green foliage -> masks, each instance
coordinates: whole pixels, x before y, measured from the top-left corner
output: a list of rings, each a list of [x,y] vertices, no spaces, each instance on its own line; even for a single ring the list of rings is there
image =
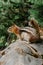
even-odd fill
[[[19,26],[24,26],[25,24],[25,20],[28,21],[29,19],[29,18],[33,17],[37,19],[38,20],[40,25],[43,26],[43,4],[40,4],[34,3],[34,0],[33,2],[30,0],[31,1],[27,0],[0,0],[0,46],[5,46],[7,42],[8,37],[9,35],[7,31],[8,27],[14,24],[14,23],[18,25]],[[16,36],[12,34],[10,36],[10,40],[16,39],[15,38]]]
[[[5,36],[1,36],[3,37],[0,37],[0,46],[5,46]]]
[[[34,17],[37,21],[38,19],[39,25],[41,25],[43,28],[43,4],[38,4],[36,5],[35,3],[32,9],[30,9],[30,15],[31,13],[30,17]]]

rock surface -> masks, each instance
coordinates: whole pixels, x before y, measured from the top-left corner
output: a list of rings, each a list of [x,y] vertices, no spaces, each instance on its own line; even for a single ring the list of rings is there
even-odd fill
[[[0,57],[0,65],[42,65],[43,60],[40,58],[36,58],[30,55],[31,54],[31,50],[25,45],[22,43],[27,43],[25,41],[17,40],[17,41],[13,43],[9,46],[3,51],[2,57]],[[36,43],[38,44],[35,43],[33,44],[29,44],[32,45],[36,50],[37,48],[37,51],[41,54],[43,54],[43,43]],[[29,55],[29,53],[30,53],[30,54]]]

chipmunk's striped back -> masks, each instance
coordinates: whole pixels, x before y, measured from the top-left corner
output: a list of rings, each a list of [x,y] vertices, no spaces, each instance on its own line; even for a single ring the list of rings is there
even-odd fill
[[[16,25],[14,25],[10,27],[9,26],[8,31],[9,33],[13,33],[20,39],[28,41],[33,42],[39,39],[39,37],[36,31],[36,29],[29,27],[27,27],[21,28]]]

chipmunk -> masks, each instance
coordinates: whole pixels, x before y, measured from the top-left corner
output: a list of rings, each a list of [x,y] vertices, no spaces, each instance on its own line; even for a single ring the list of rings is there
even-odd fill
[[[13,33],[20,39],[28,41],[33,42],[37,41],[39,38],[39,36],[35,28],[29,27],[27,27],[21,28],[14,24],[15,25],[11,25],[13,26],[9,27],[7,31],[10,33]],[[32,25],[33,25],[33,24],[32,23]]]

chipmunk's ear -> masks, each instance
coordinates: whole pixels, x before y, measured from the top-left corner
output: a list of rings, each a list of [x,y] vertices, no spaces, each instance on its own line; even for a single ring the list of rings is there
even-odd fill
[[[21,28],[15,24],[14,23],[14,27],[15,27],[19,29]]]

